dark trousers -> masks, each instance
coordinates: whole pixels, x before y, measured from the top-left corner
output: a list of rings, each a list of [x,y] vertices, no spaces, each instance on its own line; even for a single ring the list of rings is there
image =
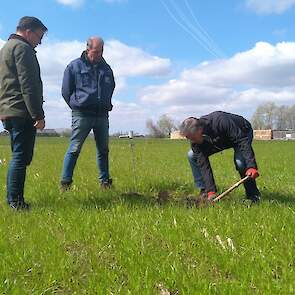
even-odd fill
[[[234,154],[234,158],[235,166],[241,177],[242,178],[243,178],[247,175],[245,175],[247,169],[246,168],[246,164],[245,160],[240,151],[236,150],[235,150]],[[250,198],[253,196],[258,196],[261,194],[260,193],[257,187],[256,182],[254,179],[248,179],[244,184],[244,186],[246,194],[247,197]],[[248,134],[248,140],[249,144],[252,144],[253,138],[253,130],[251,130]]]
[[[31,163],[33,155],[34,144],[35,144],[36,129],[34,126],[34,122],[30,119],[21,118],[13,117],[2,121],[5,129],[9,131],[11,143],[12,158],[9,165],[7,176],[7,200],[9,203],[14,202],[24,202],[24,187],[26,175],[26,170],[27,166]]]
[[[188,153],[188,158],[192,171],[194,179],[195,184],[199,189],[203,189],[206,187],[205,186],[200,169],[194,156],[194,154],[192,150],[191,149]],[[246,162],[242,154],[239,150],[235,149],[234,154],[234,160],[235,166],[241,177],[241,178],[245,178],[246,166]],[[252,196],[259,196],[260,194],[256,184],[256,180],[250,179],[248,181],[244,183],[245,193],[246,191],[246,196],[251,199]],[[251,129],[248,134],[248,141],[251,146],[253,139],[253,130]]]

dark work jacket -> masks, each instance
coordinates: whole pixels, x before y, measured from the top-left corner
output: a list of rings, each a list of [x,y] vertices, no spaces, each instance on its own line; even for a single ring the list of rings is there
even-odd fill
[[[209,160],[209,156],[216,153],[229,148],[233,148],[241,154],[245,160],[246,168],[257,168],[254,152],[251,146],[251,141],[249,141],[249,134],[253,132],[251,125],[246,119],[241,116],[229,113],[218,111],[216,111],[200,118],[200,122],[203,129],[203,134],[204,140],[202,144],[192,144],[192,149],[194,153],[194,157],[197,162],[201,172],[205,186],[206,191],[216,191],[216,187],[211,167]]]
[[[85,50],[79,58],[74,60],[66,67],[64,74],[62,88],[62,95],[66,102],[72,110],[92,115],[107,115],[109,111],[111,111],[113,106],[111,101],[115,85],[113,73],[110,67],[102,57],[100,62],[94,65],[89,62],[86,55]]]

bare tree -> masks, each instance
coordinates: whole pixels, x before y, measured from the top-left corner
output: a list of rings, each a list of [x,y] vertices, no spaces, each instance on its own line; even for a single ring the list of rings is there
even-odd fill
[[[287,121],[288,117],[288,107],[283,105],[278,107],[277,106],[276,113],[276,124],[275,124],[277,129],[282,130],[287,129],[288,123]]]
[[[165,136],[160,130],[156,124],[154,123],[152,119],[148,119],[146,122],[146,128],[148,129],[149,133],[150,136],[160,138],[165,137]]]
[[[162,115],[159,119],[157,123],[158,127],[165,136],[170,136],[171,132],[175,130],[176,130],[176,126],[173,119],[167,115]]]
[[[291,129],[295,130],[295,105],[288,107],[287,114],[286,118],[287,116],[286,122],[287,120],[286,126],[287,124],[287,129]]]
[[[289,129],[295,129],[295,105],[291,106],[287,106],[283,105],[278,107],[274,102],[267,102],[257,107],[257,108],[252,118],[252,124],[254,129],[282,129],[280,130]]]
[[[152,119],[148,119],[146,122],[146,126],[149,131],[149,134],[154,137],[169,137],[172,131],[176,130],[177,128],[175,123],[173,119],[167,115],[162,115],[156,123],[154,123]]]

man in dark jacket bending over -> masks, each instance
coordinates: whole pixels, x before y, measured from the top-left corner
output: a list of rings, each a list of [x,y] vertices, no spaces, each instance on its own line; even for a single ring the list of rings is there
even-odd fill
[[[66,68],[63,79],[62,92],[63,97],[68,105],[72,110],[72,133],[70,146],[65,156],[62,175],[61,184],[62,190],[68,189],[71,185],[75,166],[83,144],[91,130],[93,131],[96,144],[97,156],[97,162],[100,172],[98,177],[102,187],[110,187],[112,183],[109,172],[108,148],[109,132],[109,123],[108,114],[113,108],[111,101],[115,85],[114,77],[112,70],[102,56],[104,43],[102,39],[98,37],[92,37],[88,39],[86,51],[82,53],[81,57],[71,62]]]
[[[247,198],[254,202],[259,202],[260,198],[260,193],[256,185],[255,179],[259,176],[256,162],[254,152],[251,145],[253,138],[253,130],[250,123],[244,118],[239,115],[218,111],[204,116],[198,119],[193,117],[187,118],[182,124],[180,128],[181,134],[191,141],[191,149],[188,154],[189,162],[191,166],[194,179],[196,185],[201,191],[201,195],[206,196],[209,200],[213,198],[217,191],[211,167],[209,160],[209,156],[216,153],[229,148],[234,148],[234,160],[236,168],[242,178],[249,174],[250,179],[244,183]]]

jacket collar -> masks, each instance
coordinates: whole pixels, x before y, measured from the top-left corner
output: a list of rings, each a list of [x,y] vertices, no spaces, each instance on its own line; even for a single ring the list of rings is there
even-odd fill
[[[105,61],[103,57],[102,58],[97,64],[94,64],[90,63],[90,62],[87,56],[86,51],[83,51],[80,58],[81,58],[84,63],[88,66],[90,67],[95,66],[99,66],[97,67],[104,65],[105,63]]]
[[[8,40],[15,39],[19,40],[26,43],[27,44],[33,49],[36,54],[36,51],[30,43],[23,37],[17,34],[11,34],[8,39]]]

